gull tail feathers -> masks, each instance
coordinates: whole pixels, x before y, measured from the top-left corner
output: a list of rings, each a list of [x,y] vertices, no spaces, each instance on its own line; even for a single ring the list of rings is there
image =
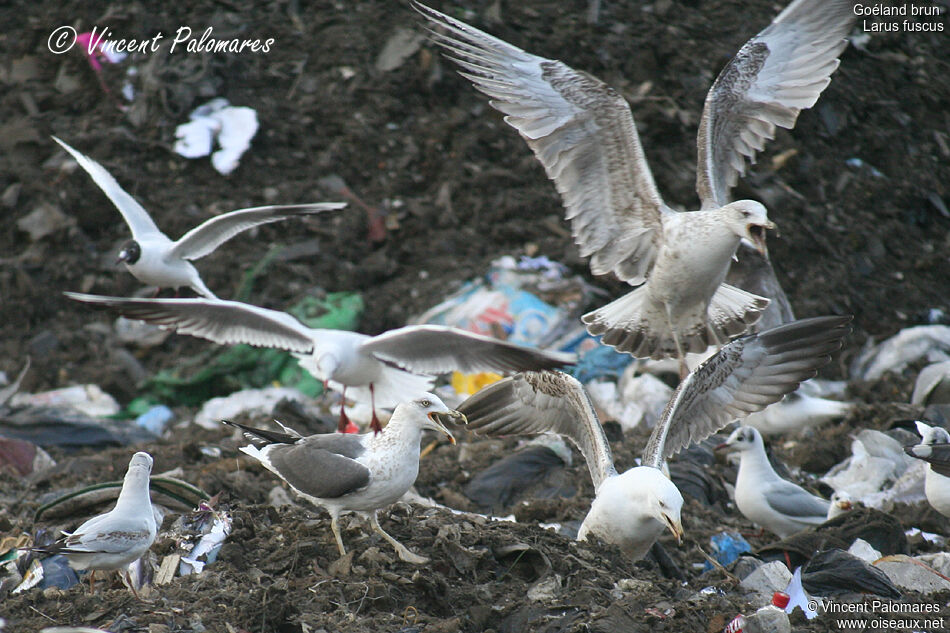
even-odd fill
[[[708,318],[708,326],[715,338],[712,342],[726,343],[733,338],[744,333],[759,320],[763,313],[770,303],[769,299],[753,294],[733,286],[723,283],[719,287],[711,299],[707,312]]]
[[[679,355],[676,343],[678,338],[683,353],[702,353],[714,340],[708,331],[702,310],[687,311],[678,315],[675,324],[677,339],[673,334],[664,306],[651,297],[649,281],[635,290],[592,312],[583,315],[582,319],[591,335],[602,335],[602,343],[638,358],[652,358],[658,360]]]

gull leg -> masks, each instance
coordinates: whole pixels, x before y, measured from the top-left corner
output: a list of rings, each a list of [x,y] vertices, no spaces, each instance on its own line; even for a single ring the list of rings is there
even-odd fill
[[[334,535],[339,552],[341,557],[346,555],[345,549],[339,529],[338,520],[338,513],[331,512],[331,529]]]
[[[125,574],[126,581],[129,587],[136,599],[140,601],[142,600],[136,590],[130,573],[128,569],[126,569]]]
[[[94,594],[94,580],[95,570],[90,570],[89,576],[90,588],[90,594]]]
[[[428,562],[428,558],[415,554],[409,550],[395,539],[383,530],[379,523],[375,509],[370,515],[370,521],[372,528],[384,538],[393,546],[401,560],[414,564],[424,564]]]
[[[675,327],[673,323],[672,312],[669,304],[663,304],[666,309],[668,323],[676,348],[679,361],[679,366],[680,380],[684,379],[688,373],[688,368],[685,361],[685,356]]]
[[[345,414],[345,392],[346,388],[345,385],[341,394],[341,401],[340,414],[337,431],[341,433],[346,432],[347,425],[348,427],[350,423],[349,417]]]

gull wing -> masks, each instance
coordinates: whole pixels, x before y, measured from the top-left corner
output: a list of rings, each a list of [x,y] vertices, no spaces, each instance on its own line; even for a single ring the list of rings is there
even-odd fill
[[[801,382],[816,375],[818,369],[830,361],[830,354],[841,347],[841,340],[851,330],[847,325],[851,317],[829,316],[798,320],[757,334],[736,339],[726,345],[716,354],[692,371],[678,386],[650,437],[642,457],[643,464],[659,468],[671,456],[692,443],[701,441],[733,420],[763,409],[799,387]]]
[[[134,299],[65,292],[67,297],[76,301],[106,307],[128,318],[145,321],[176,332],[201,338],[220,344],[240,344],[281,349],[301,353],[310,353],[314,347],[313,330],[305,326],[289,314],[234,301],[198,298],[178,299]]]
[[[826,519],[830,502],[815,496],[794,483],[784,480],[780,480],[768,484],[763,492],[767,504],[774,510],[779,513],[796,519],[808,521],[810,519],[817,524],[823,523]]]
[[[528,434],[555,433],[565,436],[575,443],[584,455],[596,490],[606,478],[617,474],[606,436],[585,390],[575,378],[560,372],[526,372],[509,377],[485,387],[462,403],[457,409],[469,419],[465,427],[479,435],[498,436]]]
[[[612,271],[620,278],[635,286],[645,281],[662,238],[661,214],[668,213],[657,190],[641,146],[629,105],[619,93],[589,74],[573,70],[561,62],[538,57],[414,1],[411,5],[434,25],[430,36],[461,69],[460,74],[470,80],[478,90],[491,97],[491,105],[506,115],[505,121],[519,131],[542,165],[560,193],[582,257],[591,257],[591,271],[599,276]]]
[[[344,208],[348,203],[343,202],[322,203],[276,206],[264,206],[237,210],[214,217],[193,228],[180,238],[171,249],[170,254],[187,260],[198,259],[214,251],[218,246],[244,231],[259,225],[283,220],[288,218],[307,215]]]
[[[144,236],[151,234],[162,234],[146,210],[130,195],[123,189],[109,172],[97,162],[79,152],[54,135],[52,139],[65,149],[89,175],[122,215],[131,230],[133,238],[137,240]]]
[[[61,541],[59,551],[67,553],[123,553],[139,545],[151,537],[147,518],[115,515],[114,511],[89,520]]]
[[[729,202],[729,191],[746,169],[745,158],[754,162],[755,156],[774,135],[776,126],[792,129],[801,110],[812,107],[830,80],[839,63],[838,57],[847,45],[846,37],[856,20],[851,0],[795,0],[765,29],[747,42],[721,72],[707,95],[698,136],[697,191],[704,208],[716,208]]]
[[[456,371],[467,373],[486,371],[509,372],[551,369],[575,363],[576,357],[571,354],[534,349],[452,327],[429,325],[419,325],[399,328],[374,337],[361,344],[361,350],[371,354],[380,360],[415,373],[438,374]]]
[[[905,452],[910,456],[924,461],[930,464],[931,469],[936,473],[950,478],[950,443],[935,443],[933,444],[921,444],[905,447]]]
[[[370,482],[371,474],[369,469],[354,459],[366,450],[360,436],[333,433],[306,437],[293,444],[273,444],[260,450],[275,472],[297,490],[313,497],[324,499],[338,498],[364,488]]]

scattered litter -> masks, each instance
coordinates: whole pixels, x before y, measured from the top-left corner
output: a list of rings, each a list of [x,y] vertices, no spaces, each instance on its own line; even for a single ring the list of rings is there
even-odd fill
[[[174,413],[171,409],[164,405],[155,405],[135,419],[135,424],[140,427],[144,428],[157,436],[161,435],[167,426],[174,418]]]
[[[56,464],[52,457],[43,449],[28,441],[8,438],[0,436],[0,471],[11,471],[15,474],[24,477],[36,472],[39,472]]]
[[[424,34],[417,29],[411,29],[399,26],[394,33],[389,37],[375,61],[375,69],[379,72],[388,72],[399,68],[410,57],[420,49],[425,38]]]
[[[729,565],[739,558],[741,554],[751,551],[751,545],[737,532],[721,532],[714,535],[710,538],[710,542],[712,549],[711,555],[724,567]],[[704,566],[704,572],[713,569],[713,565],[707,560]]]
[[[950,404],[950,360],[931,364],[923,368],[917,377],[911,399],[911,405],[924,406],[932,404]]]
[[[28,406],[33,407],[68,407],[91,417],[100,417],[113,416],[119,413],[120,408],[116,400],[110,395],[106,393],[97,385],[89,384],[85,385],[77,385],[34,394],[19,393],[13,396],[10,401],[11,406],[16,407]]]
[[[209,506],[202,504],[199,509],[187,516],[182,516],[172,529],[178,528],[184,539],[179,540],[179,546],[189,554],[181,558],[179,564],[179,574],[183,576],[202,572],[205,565],[210,564],[214,562],[221,547],[231,530],[231,518],[226,512],[212,510]],[[191,541],[199,534],[201,535],[193,546],[189,547]]]
[[[785,608],[786,613],[791,614],[796,607],[800,608],[808,620],[815,618],[818,614],[817,610],[813,607],[814,603],[804,588],[801,579],[801,567],[797,567],[788,584],[783,591],[790,598]]]
[[[41,496],[39,500],[41,504],[34,516],[34,520],[52,520],[67,517],[94,515],[96,508],[113,502],[117,499],[124,481],[118,480],[91,485],[68,491],[64,493],[59,491]],[[149,484],[153,510],[162,515],[161,507],[179,511],[190,510],[209,498],[207,493],[189,483],[168,474],[151,476]],[[162,517],[158,516],[157,523],[161,523]]]
[[[901,593],[883,571],[873,566],[861,558],[843,550],[833,548],[817,552],[802,569],[801,574],[802,582],[809,594],[820,596],[833,596],[856,593],[867,593],[891,599],[900,599]]]
[[[764,436],[799,432],[845,416],[854,407],[852,403],[811,396],[799,390],[787,395],[780,401],[747,416],[742,423],[755,428]]]
[[[741,580],[740,587],[753,594],[752,602],[762,604],[768,602],[776,591],[784,591],[790,593],[788,588],[793,576],[783,561],[774,561],[761,565],[750,574]]]
[[[911,459],[906,456],[900,443],[882,432],[866,428],[860,432],[852,442],[852,455],[841,463],[832,468],[828,473],[821,477],[821,481],[832,487],[835,491],[847,493],[851,498],[871,505],[865,501],[872,495],[881,491],[899,478],[911,464]]]
[[[175,134],[177,139],[173,151],[187,158],[196,158],[206,156],[211,153],[215,140],[221,148],[210,156],[214,167],[222,175],[229,175],[238,165],[241,157],[247,150],[259,127],[256,111],[252,108],[230,106],[228,99],[217,98],[197,108],[190,114],[190,122],[177,126]]]
[[[624,430],[631,430],[642,424],[651,429],[657,423],[673,392],[671,388],[652,374],[634,375],[634,365],[629,365],[617,383],[598,380],[588,383],[586,387],[591,398],[598,407],[606,414],[607,418],[617,420]]]
[[[194,418],[195,423],[207,429],[221,429],[221,420],[230,420],[242,415],[254,417],[259,416],[268,416],[275,406],[282,400],[293,400],[303,402],[308,400],[307,396],[296,389],[285,387],[269,387],[262,389],[247,389],[233,393],[228,396],[209,399]]]
[[[905,328],[896,335],[875,346],[869,342],[851,365],[850,371],[853,378],[864,381],[871,381],[879,379],[887,372],[899,373],[910,364],[925,358],[930,363],[942,362],[950,360],[950,326],[940,325],[928,325]]]
[[[17,377],[12,383],[8,384],[2,389],[0,389],[0,407],[3,407],[19,390],[23,380],[30,368],[31,364],[31,358],[27,357],[23,368],[20,372]],[[4,374],[4,382],[6,382],[6,377]]]
[[[905,533],[906,536],[911,537],[919,535],[926,541],[932,543],[942,546],[948,542],[946,538],[939,534],[932,533],[923,531],[917,528],[910,528]]]
[[[502,376],[492,372],[483,372],[472,374],[465,374],[456,371],[452,373],[450,383],[457,395],[471,395],[479,391],[484,387],[500,380]]]
[[[904,590],[915,591],[925,594],[941,591],[950,590],[950,578],[941,574],[918,558],[900,554],[886,556],[875,563],[875,567],[882,570],[896,586]]]

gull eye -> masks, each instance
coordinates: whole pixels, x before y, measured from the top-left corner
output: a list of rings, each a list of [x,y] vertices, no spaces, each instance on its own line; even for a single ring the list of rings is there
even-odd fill
[[[427,408],[431,406],[431,402],[427,399],[423,399],[420,403],[423,408]]]

